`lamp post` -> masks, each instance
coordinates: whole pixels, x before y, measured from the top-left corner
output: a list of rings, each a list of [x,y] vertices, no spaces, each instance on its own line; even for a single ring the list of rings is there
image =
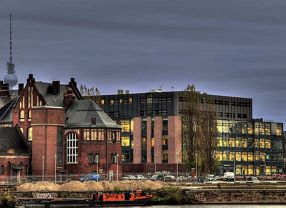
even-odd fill
[[[155,152],[154,157],[154,172],[156,175],[156,158],[157,154]]]
[[[117,171],[116,175],[117,173],[116,178],[118,182],[119,176],[119,166],[118,168],[119,164],[119,158],[118,160],[119,155],[117,152],[116,157],[116,171]]]
[[[197,162],[198,158],[197,160],[198,155],[199,154],[195,153],[195,157],[196,167],[196,179],[198,182],[198,160]]]
[[[266,160],[267,156],[265,152],[264,154],[264,158],[265,156],[264,161],[264,179],[266,182]]]
[[[176,162],[176,166],[177,164],[176,169],[176,177],[178,181],[178,173],[179,165],[179,161],[178,161],[180,156],[177,152]]]
[[[236,153],[234,153],[234,165],[233,163],[234,169],[234,181],[235,183],[236,171]]]
[[[57,155],[55,152],[55,170],[54,175],[55,173],[55,180],[54,178],[56,184],[57,182]]]
[[[99,167],[99,156],[97,153],[95,156],[95,161],[97,165],[97,180],[98,182],[99,175],[98,171]]]
[[[45,173],[44,172],[45,166],[44,162],[45,158],[44,154],[42,157],[42,181],[44,181],[44,177]]]

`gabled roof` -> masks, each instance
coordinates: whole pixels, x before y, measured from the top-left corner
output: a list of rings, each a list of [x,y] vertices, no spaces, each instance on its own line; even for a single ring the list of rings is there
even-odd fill
[[[66,85],[61,84],[60,87],[59,92],[58,94],[51,92],[49,92],[49,88],[52,87],[52,83],[39,82],[35,82],[35,86],[40,94],[42,95],[46,102],[46,105],[52,106],[63,107],[63,105],[64,93],[70,88]]]
[[[66,123],[65,123],[67,127],[81,127],[88,128],[86,127],[93,128],[122,128],[117,124],[92,100],[86,99],[88,100],[75,100],[73,104],[67,109],[66,114]],[[96,124],[92,123],[92,119],[95,119],[96,123]]]
[[[0,155],[9,155],[11,154],[7,153],[8,150],[12,150],[14,151],[13,155],[30,155],[30,150],[29,146],[25,140],[24,136],[23,135],[20,130],[16,127],[1,127],[0,130]]]
[[[0,123],[11,123],[12,121],[12,114],[11,110],[14,105],[17,101],[19,97],[17,97],[15,98],[9,102],[3,107],[0,110]]]

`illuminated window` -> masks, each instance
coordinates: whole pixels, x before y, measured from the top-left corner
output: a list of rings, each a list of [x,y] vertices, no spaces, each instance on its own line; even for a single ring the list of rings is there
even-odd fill
[[[152,138],[151,141],[151,147],[154,147],[154,138]]]
[[[247,127],[248,133],[249,134],[253,134],[253,129],[251,124],[248,124],[248,129]]]
[[[230,152],[229,156],[229,160],[232,161],[234,161],[235,156],[235,152]]]
[[[83,132],[83,139],[86,140],[90,140],[90,133],[89,129],[84,129]]]
[[[252,152],[248,152],[248,161],[253,161],[253,153]]]
[[[104,104],[104,100],[102,98],[101,103],[103,106]]]
[[[71,132],[67,135],[67,139],[66,154],[66,162],[69,163],[77,163],[78,157],[78,141],[77,134]]]
[[[223,139],[222,142],[223,147],[229,147],[229,143],[228,139]]]
[[[240,146],[241,141],[240,138],[237,138],[235,141],[235,147],[239,148]]]
[[[248,175],[253,175],[254,174],[253,165],[249,165],[248,168]]]
[[[22,107],[24,110],[25,106],[25,96],[23,96],[22,99]]]
[[[129,103],[132,103],[132,98],[130,96],[129,101]]]
[[[228,161],[229,159],[229,152],[223,152],[223,161]]]
[[[265,148],[266,148],[270,149],[271,147],[271,141],[266,139],[265,142]]]
[[[241,141],[241,147],[243,148],[247,148],[247,139],[243,138]]]
[[[32,116],[31,110],[28,110],[28,119],[31,120]]]
[[[259,139],[255,139],[255,148],[259,148],[260,147],[259,144]]]
[[[98,140],[104,140],[104,133],[102,129],[99,129],[98,132]]]
[[[282,125],[281,124],[277,124],[277,126],[276,135],[281,136],[282,136]]]
[[[241,152],[236,152],[235,156],[236,154],[236,161],[241,161]]]
[[[20,116],[20,122],[23,122],[25,118],[25,111],[24,110],[20,110],[19,115],[20,113],[19,118]]]
[[[97,130],[96,129],[92,129],[91,131],[91,135],[90,136],[91,140],[97,140]]]
[[[264,140],[265,139],[260,139],[260,143],[259,141],[260,145],[260,148],[264,148],[264,143],[265,145]]]
[[[217,147],[222,147],[222,140],[223,139],[219,138],[217,140]]]
[[[130,124],[129,120],[123,120],[119,123],[121,123],[122,131],[123,132],[130,132]]]
[[[111,99],[110,102],[110,104],[114,104],[114,100]]]
[[[222,152],[217,152],[216,154],[216,158],[218,161],[222,161]]]
[[[32,141],[33,137],[33,130],[31,126],[29,129],[28,127],[28,141]]]
[[[241,157],[242,162],[243,161],[247,161],[248,157],[248,156],[247,152],[242,152]]]
[[[129,148],[130,144],[130,138],[128,137],[122,137],[121,143],[123,147],[124,145],[125,147],[128,146]]]
[[[235,147],[235,139],[234,138],[230,138],[229,141],[229,146],[231,147]]]

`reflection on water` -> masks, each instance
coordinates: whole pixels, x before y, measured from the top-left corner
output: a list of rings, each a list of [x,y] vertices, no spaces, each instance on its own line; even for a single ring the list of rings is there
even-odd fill
[[[286,206],[286,205],[239,205],[241,204],[233,205],[222,205],[218,204],[220,205],[180,205],[182,206],[177,205],[171,206],[172,205],[156,206],[151,206],[154,208],[186,208],[190,207],[188,208],[230,208],[228,207],[233,208],[285,208]]]

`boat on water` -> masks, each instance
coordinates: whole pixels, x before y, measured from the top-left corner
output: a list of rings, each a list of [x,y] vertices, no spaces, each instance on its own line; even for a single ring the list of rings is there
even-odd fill
[[[92,201],[94,201],[96,205],[103,206],[113,206],[111,205],[118,206],[144,206],[151,205],[152,199],[152,195],[140,190],[135,191],[120,193],[97,193],[92,195]]]
[[[50,193],[40,193],[33,194],[33,198],[25,197],[19,197],[16,204],[19,205],[15,207],[26,207],[24,208],[39,206],[44,206],[45,208],[52,207],[107,207],[130,206],[147,206],[152,204],[152,198],[153,198],[152,194],[139,190],[134,191],[118,192],[96,192],[91,194],[89,198],[58,198],[57,196]]]

